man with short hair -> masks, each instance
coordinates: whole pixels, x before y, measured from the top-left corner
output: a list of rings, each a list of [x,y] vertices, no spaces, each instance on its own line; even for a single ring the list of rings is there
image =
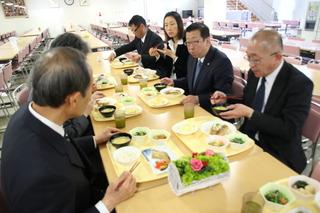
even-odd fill
[[[36,63],[31,74],[33,93],[32,102],[28,105],[23,106],[12,116],[5,133],[3,143],[1,173],[1,178],[4,195],[11,213],[38,212],[54,213],[59,212],[111,212],[116,205],[132,196],[137,188],[134,177],[128,172],[123,173],[115,182],[108,187],[104,195],[104,190],[96,187],[90,163],[86,156],[95,150],[96,146],[91,140],[91,136],[74,139],[66,137],[62,124],[67,120],[81,115],[90,100],[92,84],[91,71],[83,54],[74,48],[58,47],[43,54]],[[110,138],[115,130],[111,128],[107,137]]]
[[[230,94],[233,80],[233,67],[228,57],[223,53],[217,49],[211,46],[209,30],[207,26],[201,23],[194,23],[186,28],[186,43],[190,55],[188,59],[188,68],[186,77],[174,80],[169,78],[164,78],[160,81],[169,85],[174,85],[175,87],[179,87],[185,90],[188,96],[181,102],[186,103],[190,102],[196,104],[200,104],[200,106],[212,114],[210,99],[210,95],[217,90]]]
[[[283,45],[281,35],[273,30],[265,29],[257,32],[251,39],[246,51],[250,67],[247,84],[244,90],[244,100],[243,104],[235,104],[228,107],[229,111],[220,113],[223,118],[228,119],[245,117],[245,121],[240,130],[255,139],[256,143],[265,151],[269,153],[300,174],[306,166],[306,158],[302,149],[301,142],[301,133],[304,122],[309,112],[313,88],[313,84],[311,80],[293,66],[284,61],[282,54],[283,50]],[[212,95],[213,103],[221,102],[226,95],[218,91]]]
[[[116,57],[129,52],[137,50],[138,53],[132,53],[129,58],[133,61],[137,63],[141,62],[144,68],[155,69],[160,77],[170,76],[170,72],[169,67],[164,67],[156,63],[157,60],[156,57],[149,55],[149,49],[152,47],[156,47],[160,49],[164,48],[163,41],[160,36],[153,32],[147,27],[146,22],[144,18],[138,15],[134,15],[129,22],[129,26],[131,30],[135,36],[134,40],[127,44],[120,47],[110,54],[109,59],[111,62]]]

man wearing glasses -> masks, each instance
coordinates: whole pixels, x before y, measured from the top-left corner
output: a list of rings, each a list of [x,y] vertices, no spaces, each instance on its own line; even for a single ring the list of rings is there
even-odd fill
[[[116,57],[129,52],[137,50],[137,52],[130,55],[131,60],[137,63],[142,62],[143,67],[157,70],[157,74],[161,77],[165,77],[167,75],[169,68],[163,67],[157,64],[156,63],[156,57],[150,56],[148,52],[151,47],[156,47],[162,50],[163,46],[163,41],[160,36],[153,32],[147,28],[145,19],[138,15],[134,15],[129,22],[130,30],[134,33],[135,37],[134,40],[127,44],[122,46],[110,54],[109,59],[111,62]]]
[[[188,95],[182,102],[183,104],[188,103],[200,104],[200,106],[212,114],[212,109],[210,101],[210,95],[217,90],[230,94],[233,80],[233,70],[231,62],[226,55],[217,49],[211,46],[209,30],[207,26],[201,23],[193,23],[186,28],[186,40],[185,44],[190,54],[187,67],[187,75],[186,77],[174,80],[169,78],[164,78],[160,81],[169,85],[173,85],[184,89]]]
[[[247,84],[244,90],[244,102],[228,106],[229,111],[219,114],[226,119],[239,118],[244,117],[245,121],[240,130],[256,140],[256,144],[294,170],[300,174],[306,166],[306,158],[302,149],[301,142],[301,130],[310,108],[313,86],[311,80],[293,66],[284,61],[282,54],[283,47],[281,35],[273,30],[264,29],[259,31],[251,38],[246,52],[250,67]],[[213,103],[221,102],[226,95],[218,91],[213,94],[212,99]]]

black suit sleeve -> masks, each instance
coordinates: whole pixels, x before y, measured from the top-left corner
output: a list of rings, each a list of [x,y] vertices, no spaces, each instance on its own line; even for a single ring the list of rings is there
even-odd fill
[[[65,122],[63,126],[64,126],[65,131],[68,135],[68,136],[72,138],[81,137],[86,131],[89,126],[89,120],[84,116],[79,116],[81,117],[74,118],[69,120]]]
[[[151,47],[156,47],[157,45],[159,49],[162,49],[163,47],[163,42],[161,38],[157,35],[153,33],[149,39],[151,40],[149,41],[144,41],[146,42],[150,42],[148,48],[146,48],[145,52],[141,52],[139,53],[141,56],[141,61],[144,67],[153,67],[156,62],[156,57],[152,56],[149,55],[149,52],[148,52]],[[148,39],[147,36],[146,39]]]
[[[273,135],[278,137],[284,139],[283,141],[290,141],[293,135],[300,134],[302,126],[308,114],[310,107],[310,102],[312,94],[313,86],[312,82],[306,78],[291,78],[289,84],[287,98],[286,102],[281,111],[281,115],[274,115],[271,113],[262,113],[255,111],[254,112],[249,122],[257,128],[257,130],[269,135]]]
[[[139,41],[136,37],[134,40],[129,43],[122,46],[115,50],[116,56],[119,56],[126,53],[133,51],[137,49],[137,42],[139,42]]]
[[[23,213],[27,213],[31,212],[35,213],[39,212],[44,213],[54,213],[58,212],[65,213],[76,212],[75,205],[75,200],[74,200],[76,192],[74,190],[72,182],[68,182],[66,178],[62,176],[49,176],[46,174],[38,174],[37,178],[33,178],[33,180],[25,180],[28,181],[33,181],[24,187],[22,192],[16,197],[21,201],[17,201],[14,203],[20,204],[15,207],[15,212]],[[88,209],[84,209],[80,212],[87,213],[99,213],[99,211],[93,206]],[[27,196],[31,194],[33,196]]]

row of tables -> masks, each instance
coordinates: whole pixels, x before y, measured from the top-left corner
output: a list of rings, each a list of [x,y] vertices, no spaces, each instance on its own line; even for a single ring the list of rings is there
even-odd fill
[[[142,184],[138,184],[138,192],[131,198],[116,207],[118,213],[133,212],[146,213],[155,212],[153,213],[174,212],[196,213],[221,212],[240,212],[243,194],[250,191],[257,191],[261,186],[270,181],[274,181],[296,175],[296,173],[268,154],[262,151],[259,147],[254,145],[254,147],[246,151],[229,158],[231,170],[231,174],[230,178],[220,184],[184,195],[180,197],[175,196],[166,180],[150,182],[146,185]],[[154,109],[149,107],[142,101],[137,96],[139,92],[139,84],[129,84],[128,86],[124,86],[124,90],[128,95],[136,97],[136,101],[143,109],[143,114],[127,119],[126,126],[123,130],[127,132],[134,127],[142,126],[146,126],[150,128],[158,128],[170,131],[172,126],[183,119],[183,106],[179,105],[163,108]],[[122,73],[122,69],[117,69],[111,68],[108,60],[105,60],[110,53],[108,52],[97,52],[88,54],[88,62],[91,66],[95,75],[100,73],[111,74],[117,78]],[[111,157],[105,145],[101,145],[99,149],[108,178],[110,182],[114,181],[117,175],[111,161]],[[98,122],[92,119],[92,122],[95,134],[101,133],[105,128],[115,126],[114,121]],[[191,151],[172,133],[171,139],[185,155],[191,155]],[[211,116],[210,114],[198,106],[195,107],[195,116]],[[113,95],[115,89],[103,90],[104,94],[109,97]],[[158,81],[148,82],[150,87]]]

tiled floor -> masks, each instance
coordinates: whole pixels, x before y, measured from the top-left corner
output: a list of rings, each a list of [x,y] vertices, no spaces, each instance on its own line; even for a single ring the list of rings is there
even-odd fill
[[[1,130],[6,127],[8,120],[8,118],[7,117],[3,117],[3,116],[4,115],[0,116],[0,128]],[[311,164],[309,164],[304,171],[303,174],[308,175],[309,175],[311,168]],[[320,146],[317,147],[316,155],[316,159],[319,160],[320,160]],[[1,131],[0,134],[0,147],[2,147],[3,133],[3,131]],[[310,149],[305,152],[305,153],[307,157],[310,156],[311,151]],[[15,111],[11,110],[10,109],[10,113],[12,113]],[[0,160],[1,158],[1,148],[0,150]]]

